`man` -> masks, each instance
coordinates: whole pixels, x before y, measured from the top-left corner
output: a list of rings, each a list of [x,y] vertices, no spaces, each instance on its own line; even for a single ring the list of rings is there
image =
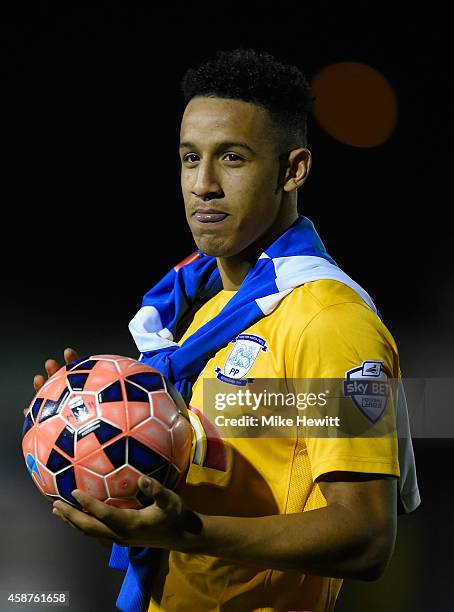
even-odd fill
[[[311,154],[306,145],[306,119],[311,99],[308,84],[298,68],[282,65],[267,54],[238,50],[223,53],[186,74],[183,84],[186,104],[180,136],[181,179],[186,218],[199,251],[168,274],[148,295],[130,326],[144,361],[158,367],[171,378],[193,407],[193,426],[208,430],[203,382],[214,380],[228,390],[247,383],[250,377],[268,379],[303,379],[361,377],[367,363],[384,379],[400,378],[397,348],[366,292],[339,270],[325,250],[311,223],[297,212],[297,190],[305,183],[311,167]],[[56,501],[53,512],[88,535],[129,547],[130,567],[134,567],[134,555],[144,547],[165,550],[148,584],[149,610],[245,611],[332,611],[344,577],[373,581],[383,573],[394,548],[398,500],[399,450],[395,436],[379,438],[240,437],[227,440],[221,459],[210,454],[208,434],[202,455],[195,448],[184,488],[175,493],[152,479],[140,479],[141,488],[155,503],[140,511],[115,509],[77,491],[73,495],[89,513],[82,512]],[[415,481],[406,492],[399,486],[403,507],[409,512],[420,503]],[[120,603],[121,609],[142,609],[143,596],[132,604]],[[45,366],[50,375],[59,365],[50,360]],[[242,350],[232,349],[232,342],[242,342]],[[68,362],[76,355],[67,350],[64,355]],[[45,380],[41,377],[34,379],[38,389]],[[159,558],[152,549],[150,563]]]

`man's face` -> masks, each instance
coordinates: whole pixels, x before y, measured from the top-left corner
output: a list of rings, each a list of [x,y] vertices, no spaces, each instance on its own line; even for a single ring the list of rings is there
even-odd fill
[[[257,242],[275,220],[279,213],[283,190],[278,188],[279,168],[279,154],[272,134],[270,117],[266,109],[243,101],[218,98],[196,97],[188,103],[183,116],[180,135],[181,182],[187,220],[198,248],[208,255],[219,257],[229,257],[237,254]]]

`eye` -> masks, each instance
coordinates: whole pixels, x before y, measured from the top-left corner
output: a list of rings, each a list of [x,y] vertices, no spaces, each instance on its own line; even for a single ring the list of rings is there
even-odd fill
[[[193,153],[189,153],[185,155],[184,154],[183,161],[190,164],[197,162],[199,160],[199,156],[197,154]]]
[[[230,162],[239,162],[243,161],[243,158],[242,158],[238,155],[234,153],[227,153],[223,158]]]

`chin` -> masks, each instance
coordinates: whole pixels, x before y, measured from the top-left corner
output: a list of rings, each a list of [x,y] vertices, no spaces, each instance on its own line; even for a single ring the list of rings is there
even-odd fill
[[[206,236],[193,236],[195,242],[198,248],[205,254],[214,257],[228,257],[231,253],[232,249],[230,245],[222,237]]]

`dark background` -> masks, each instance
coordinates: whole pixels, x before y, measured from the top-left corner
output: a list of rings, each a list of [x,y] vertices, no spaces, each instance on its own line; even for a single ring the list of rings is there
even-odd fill
[[[412,377],[452,377],[454,361],[451,349],[453,337],[450,204],[449,129],[451,122],[447,17],[431,6],[425,13],[398,14],[396,6],[374,3],[333,9],[329,6],[277,5],[267,10],[260,4],[181,4],[165,11],[149,4],[77,3],[35,3],[0,9],[2,186],[1,227],[2,289],[0,329],[2,345],[0,433],[2,476],[0,552],[0,610],[7,609],[6,596],[11,592],[64,589],[71,592],[72,610],[113,610],[121,575],[106,568],[107,552],[57,520],[30,481],[20,452],[21,413],[33,395],[32,378],[49,356],[60,360],[64,346],[74,346],[81,354],[98,353],[137,354],[126,325],[140,306],[141,297],[169,267],[195,249],[184,216],[179,184],[178,131],[183,106],[178,85],[186,69],[219,50],[241,46],[270,51],[280,59],[298,65],[310,79],[325,66],[342,61],[365,62],[383,74],[394,88],[399,102],[398,126],[388,142],[374,148],[358,148],[335,141],[313,121],[309,124],[309,146],[315,159],[309,179],[300,194],[301,211],[314,221],[328,249],[340,266],[372,295],[399,346],[403,373]],[[396,551],[384,577],[375,583],[345,582],[337,611],[445,612],[454,608],[454,538],[451,476],[453,440],[414,440],[422,504],[414,514],[400,518]]]

